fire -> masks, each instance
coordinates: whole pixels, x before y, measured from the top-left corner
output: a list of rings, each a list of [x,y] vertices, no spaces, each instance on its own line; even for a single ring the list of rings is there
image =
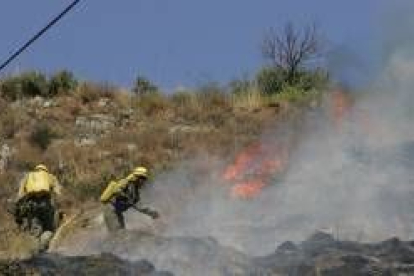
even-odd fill
[[[233,181],[237,179],[243,172],[244,171],[246,171],[248,167],[251,162],[260,152],[260,144],[252,144],[237,156],[234,163],[227,167],[223,175],[223,179],[227,181]]]
[[[258,179],[259,180],[249,180],[245,182],[235,184],[232,188],[231,191],[231,196],[238,198],[251,198],[258,195],[261,191],[262,189],[265,185],[262,180]]]
[[[231,188],[230,193],[232,197],[241,198],[251,198],[258,195],[262,190],[271,180],[272,176],[285,170],[287,162],[287,151],[285,148],[272,145],[269,143],[253,143],[236,156],[234,163],[229,165],[224,171],[222,178],[228,183],[233,185]]]
[[[352,103],[350,97],[343,91],[339,89],[338,89],[334,91],[333,90],[331,100],[332,98],[332,113],[334,121],[336,125],[340,125],[342,122],[344,118],[349,112],[352,106]]]
[[[237,155],[233,163],[226,167],[222,175],[222,179],[231,186],[230,193],[232,197],[241,198],[252,198],[260,194],[263,189],[273,181],[274,177],[282,173],[287,170],[288,163],[291,152],[292,146],[297,143],[296,139],[287,139],[275,141],[256,142],[249,145]],[[353,102],[351,96],[339,88],[331,92],[329,116],[331,117],[335,126],[341,128],[346,117],[350,113],[353,106]]]

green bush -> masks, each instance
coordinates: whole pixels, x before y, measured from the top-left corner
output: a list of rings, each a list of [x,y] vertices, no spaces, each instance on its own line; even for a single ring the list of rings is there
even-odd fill
[[[321,97],[323,92],[320,91],[315,89],[305,90],[302,88],[295,87],[286,85],[281,92],[270,99],[272,101],[284,101],[299,104],[306,104],[312,102],[313,100],[317,100]]]
[[[138,76],[135,81],[132,91],[138,96],[141,96],[149,94],[158,92],[158,88],[148,79],[142,76]]]
[[[299,90],[308,91],[314,89],[320,89],[327,85],[328,81],[329,81],[327,72],[321,69],[307,70],[303,70],[297,71],[292,79],[288,80],[288,75],[283,69],[271,67],[263,67],[258,73],[256,77],[256,82],[258,87],[261,92],[267,95],[271,95],[280,93],[287,87],[293,87]]]
[[[69,71],[64,70],[58,72],[51,76],[49,83],[49,87],[48,96],[52,97],[61,94],[66,94],[71,91],[77,88],[78,82],[76,78],[74,77],[73,73]]]
[[[34,71],[29,71],[16,76],[13,76],[1,81],[0,87],[1,95],[7,99],[12,100],[16,100],[24,97],[47,96],[48,92],[48,83],[47,79],[44,74]]]
[[[315,89],[320,89],[326,86],[328,82],[329,81],[327,72],[321,69],[315,69],[317,70],[309,71],[301,71],[297,73],[297,78],[295,82],[296,84],[295,86],[302,89],[306,91],[308,90]]]
[[[45,151],[55,137],[56,139],[56,133],[52,130],[50,126],[46,124],[40,124],[35,127],[31,133],[29,137],[29,140],[31,144],[36,146]]]
[[[286,74],[282,69],[270,67],[264,67],[257,73],[256,78],[256,82],[259,90],[266,95],[270,95],[279,93],[282,89],[285,83],[286,78]]]

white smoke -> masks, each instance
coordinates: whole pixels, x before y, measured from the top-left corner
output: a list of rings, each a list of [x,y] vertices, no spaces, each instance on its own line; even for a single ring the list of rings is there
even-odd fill
[[[229,186],[221,178],[221,174],[229,161],[212,156],[207,153],[185,162],[173,170],[157,177],[151,189],[142,195],[145,203],[159,211],[161,215],[153,230],[165,237],[212,237],[220,243],[254,255],[263,255],[274,251],[278,244],[287,240],[304,240],[316,230],[330,231],[336,238],[363,241],[377,241],[397,236],[403,239],[411,239],[414,235],[414,174],[412,170],[414,163],[414,129],[412,125],[414,117],[414,56],[410,53],[413,43],[405,37],[404,43],[386,43],[387,49],[383,69],[371,86],[358,92],[355,104],[344,119],[340,127],[333,125],[328,115],[329,105],[324,109],[310,111],[300,131],[288,125],[266,130],[261,138],[267,143],[277,142],[287,133],[293,133],[301,136],[289,161],[289,169],[283,177],[264,188],[260,195],[250,200],[234,199],[229,194]],[[174,249],[169,248],[168,254],[157,251],[154,258],[175,260],[180,258]],[[128,228],[142,228],[142,217],[130,214],[127,222]],[[136,247],[144,256],[154,244],[140,242]],[[191,258],[190,250],[183,258]],[[127,252],[128,257],[134,253]],[[147,219],[147,225],[152,223]]]
[[[411,41],[406,40],[404,45],[397,44],[393,51],[389,48],[383,70],[375,81],[356,96],[356,103],[350,111],[340,128],[333,127],[322,112],[310,112],[305,126],[306,130],[299,135],[307,135],[296,148],[295,153],[289,162],[289,171],[281,180],[266,187],[261,195],[251,200],[237,200],[228,196],[228,187],[218,176],[227,163],[222,160],[217,160],[207,154],[190,161],[157,179],[153,191],[155,195],[148,200],[163,212],[168,213],[162,233],[168,236],[212,236],[222,243],[252,254],[265,254],[273,251],[279,243],[288,240],[302,240],[318,229],[328,229],[336,238],[366,241],[376,241],[396,236],[405,239],[413,238],[414,179],[412,169],[414,162],[414,130],[412,123],[414,116],[414,58],[410,52]],[[262,139],[277,142],[280,133],[289,129],[281,128],[274,130],[267,130]],[[204,170],[202,174],[195,172],[200,165]]]
[[[400,90],[401,94],[383,94],[379,97],[374,93],[360,102],[348,116],[340,129],[328,126],[329,122],[318,117],[309,119],[308,128],[313,128],[311,132],[306,134],[306,139],[295,149],[295,153],[289,162],[289,171],[282,179],[266,187],[260,195],[250,200],[235,199],[229,196],[229,186],[221,180],[220,175],[226,163],[206,155],[190,161],[179,168],[158,178],[154,184],[153,195],[146,196],[149,203],[166,215],[162,234],[169,236],[210,236],[215,238],[221,243],[254,254],[262,254],[272,252],[279,243],[288,240],[302,240],[318,229],[328,228],[337,238],[370,241],[396,236],[407,239],[411,237],[413,217],[411,211],[414,205],[410,198],[413,189],[411,181],[411,169],[405,165],[411,157],[404,152],[406,148],[414,151],[412,131],[409,127],[411,119],[402,108],[393,110],[399,104],[392,101],[400,101],[400,107],[407,104],[405,94]],[[272,140],[272,135],[268,132],[263,139]],[[200,165],[205,171],[201,174],[196,170]]]

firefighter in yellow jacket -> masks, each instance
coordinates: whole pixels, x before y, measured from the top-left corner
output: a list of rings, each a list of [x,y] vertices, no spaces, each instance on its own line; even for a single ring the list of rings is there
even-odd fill
[[[117,181],[111,181],[102,194],[100,198],[101,201],[104,205],[104,217],[107,227],[110,232],[125,228],[125,219],[123,213],[130,208],[132,208],[155,219],[159,216],[157,212],[148,208],[144,207],[140,205],[140,194],[139,190],[148,182],[148,170],[144,167],[136,167],[127,177]]]
[[[61,187],[56,177],[50,173],[45,165],[39,163],[31,172],[27,173],[20,183],[17,200],[14,213],[17,224],[23,228],[30,227],[27,220],[25,220],[29,215],[38,217],[42,221],[43,225],[44,231],[54,231],[56,227],[55,216],[56,213],[54,196],[56,195],[61,196]],[[31,212],[35,212],[35,214],[31,214]]]

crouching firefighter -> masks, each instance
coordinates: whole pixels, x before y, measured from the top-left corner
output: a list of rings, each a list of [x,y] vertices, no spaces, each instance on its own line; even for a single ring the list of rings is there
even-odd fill
[[[55,196],[61,196],[61,187],[57,179],[53,174],[49,173],[47,168],[44,164],[39,164],[34,169],[34,170],[27,173],[20,183],[17,200],[15,205],[14,212],[15,221],[23,231],[27,231],[36,236],[40,236],[43,232],[48,231],[55,232],[57,225],[57,215],[55,203]]]
[[[117,181],[111,181],[102,194],[100,198],[101,201],[104,205],[104,219],[109,232],[113,232],[121,229],[125,229],[125,219],[123,213],[128,209],[132,208],[149,216],[154,219],[158,218],[159,214],[155,211],[140,205],[140,190],[148,181],[148,170],[144,167],[137,167],[127,177]]]

